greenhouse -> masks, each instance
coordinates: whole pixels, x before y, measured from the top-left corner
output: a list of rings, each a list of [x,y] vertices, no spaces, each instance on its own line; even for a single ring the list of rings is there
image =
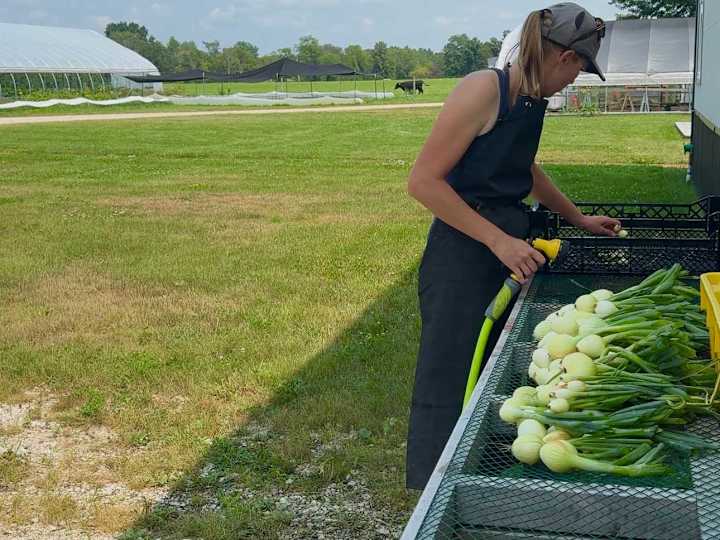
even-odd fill
[[[135,52],[92,30],[0,23],[0,101],[47,97],[87,95],[107,98],[113,88],[123,87],[130,88],[133,84],[124,76],[157,74],[158,70],[152,63]]]
[[[605,82],[595,75],[583,73],[576,80],[574,85],[550,99],[549,109],[583,109],[604,111],[639,112],[681,110],[688,110],[691,102],[694,67],[695,18],[669,18],[665,19],[641,19],[610,21],[606,22],[606,36],[602,41],[597,61],[606,78]],[[496,65],[500,67],[517,56],[516,45],[521,28],[518,27],[506,37]]]

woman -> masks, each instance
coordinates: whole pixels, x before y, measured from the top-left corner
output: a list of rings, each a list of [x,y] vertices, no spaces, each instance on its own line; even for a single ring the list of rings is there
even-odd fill
[[[449,96],[410,174],[407,191],[434,214],[420,268],[419,293],[422,327],[407,445],[407,488],[423,489],[461,412],[464,390],[477,337],[487,307],[510,271],[525,282],[546,260],[524,240],[529,233],[528,217],[521,201],[528,195],[561,215],[571,223],[595,234],[612,236],[619,221],[602,216],[584,216],[572,202],[560,192],[534,160],[542,129],[547,100],[575,80],[580,71],[593,72],[605,80],[595,60],[604,31],[604,24],[575,3],[562,3],[531,13],[523,25],[517,60],[508,69],[474,72],[463,79]],[[491,351],[503,322],[499,322],[486,350]]]

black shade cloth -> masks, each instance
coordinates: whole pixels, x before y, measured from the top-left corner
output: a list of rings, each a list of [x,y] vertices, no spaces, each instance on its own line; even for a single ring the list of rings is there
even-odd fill
[[[262,67],[239,74],[231,74],[224,76],[224,80],[228,81],[259,82],[274,79],[278,77],[307,76],[348,75],[357,74],[354,70],[342,64],[309,64],[298,62],[288,58],[283,58],[272,63]]]
[[[135,82],[144,83],[171,82],[176,82],[202,80],[221,80],[216,77],[222,77],[225,75],[197,69],[195,70],[190,70],[178,73],[165,73],[160,75],[138,76],[127,76],[125,77]]]
[[[283,58],[268,65],[242,73],[232,74],[225,74],[200,70],[191,70],[180,73],[170,73],[153,76],[128,76],[127,78],[135,82],[151,83],[162,82],[175,82],[201,80],[214,81],[259,82],[275,79],[279,77],[304,76],[351,75],[359,74],[354,70],[342,64],[308,64],[295,61],[288,58]]]

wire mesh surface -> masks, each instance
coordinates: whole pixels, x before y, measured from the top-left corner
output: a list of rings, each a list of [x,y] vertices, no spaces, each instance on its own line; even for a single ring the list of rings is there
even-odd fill
[[[533,326],[550,312],[573,300],[586,289],[609,288],[618,291],[638,282],[641,278],[617,275],[559,275],[541,274],[534,279],[490,375],[417,534],[417,538],[432,539],[658,539],[667,540],[720,538],[720,456],[711,454],[690,458],[679,453],[669,460],[673,473],[662,477],[633,479],[585,472],[560,475],[552,473],[541,464],[534,466],[521,465],[511,455],[510,446],[516,434],[515,427],[502,422],[498,415],[500,405],[517,387],[526,384]],[[691,431],[713,440],[720,440],[720,426],[715,420],[704,419],[693,424]]]

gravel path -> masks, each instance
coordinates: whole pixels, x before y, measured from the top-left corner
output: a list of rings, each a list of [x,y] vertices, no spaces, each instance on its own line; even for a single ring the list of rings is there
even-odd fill
[[[444,103],[433,102],[431,103],[419,103],[384,105],[331,106],[294,108],[219,111],[161,112],[133,113],[90,114],[82,115],[50,115],[0,118],[0,125],[14,125],[44,123],[90,121],[98,121],[148,119],[208,116],[250,115],[273,114],[315,113],[330,112],[361,112],[421,108],[440,108]]]

